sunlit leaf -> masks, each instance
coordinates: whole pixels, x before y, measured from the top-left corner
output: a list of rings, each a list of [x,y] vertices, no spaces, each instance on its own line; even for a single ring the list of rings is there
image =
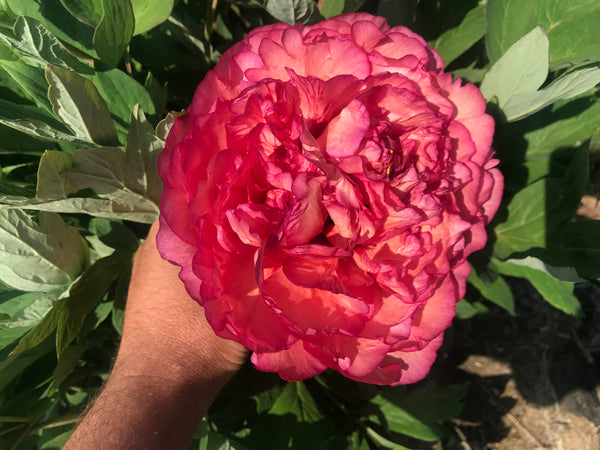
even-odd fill
[[[7,306],[13,308],[17,305],[21,306],[19,310],[12,312],[8,318],[0,320],[0,330],[19,328],[26,328],[35,326],[39,323],[52,306],[52,301],[55,300],[55,296],[41,293],[25,293],[1,305],[0,311],[5,311]]]
[[[135,35],[143,33],[166,21],[170,15],[174,4],[174,0],[131,0],[132,5],[135,18]]]
[[[30,17],[40,22],[55,36],[62,41],[87,54],[95,57],[95,51],[92,43],[93,29],[87,25],[79,21],[65,11],[59,0],[43,0],[43,2],[36,0],[6,0],[8,5],[15,15]]]
[[[329,18],[337,15],[342,13],[344,9],[344,0],[323,0],[321,5],[320,10],[321,15],[325,18]]]
[[[80,274],[86,263],[86,249],[77,229],[65,224],[57,214],[47,213],[41,214],[39,225],[34,222],[21,210],[0,210],[0,281],[9,286],[23,291],[48,292],[64,289]]]
[[[66,69],[71,69],[81,73],[92,73],[91,67],[85,64],[75,56],[40,22],[30,17],[25,17],[21,16],[17,20],[14,27],[15,39],[0,33],[0,40],[10,46],[32,64],[36,64],[42,66],[48,63]]]
[[[558,280],[546,272],[519,263],[515,263],[510,260],[505,261],[494,261],[494,264],[502,274],[527,279],[547,302],[568,314],[579,316],[583,316],[583,311],[578,300],[573,294],[574,283]]]
[[[73,132],[80,139],[88,139],[100,145],[111,145],[118,144],[118,140],[108,107],[92,83],[74,72],[50,65],[46,69],[46,76],[50,86],[48,95],[53,106],[54,111]]]
[[[573,0],[569,1],[559,0],[486,0],[486,14],[488,26],[488,32],[486,40],[487,51],[491,61],[495,62],[522,36],[536,26],[540,25],[547,31],[550,41],[550,64],[554,67],[568,62],[578,63],[584,60],[600,60],[600,47],[598,43],[598,32],[597,27],[600,20],[600,2],[593,0]]]
[[[157,159],[164,146],[164,142],[156,136],[152,127],[147,121],[141,108],[137,105],[134,109],[131,116],[130,127],[125,151],[126,157],[126,170],[124,174],[124,182],[126,186],[152,200],[157,204],[160,202],[160,197],[162,193],[162,182],[158,174],[157,163]]]
[[[539,90],[547,77],[548,69],[548,55],[549,41],[541,27],[536,27],[507,50],[491,68],[485,76],[481,85],[481,92],[487,100],[497,99],[498,104],[509,121],[517,120],[534,113],[558,100],[574,97],[587,91],[600,82],[600,68],[594,67],[588,67],[579,69],[566,74],[543,89]]]

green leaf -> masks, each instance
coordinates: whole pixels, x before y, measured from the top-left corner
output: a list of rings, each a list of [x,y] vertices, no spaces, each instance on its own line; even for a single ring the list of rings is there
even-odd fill
[[[91,141],[100,145],[111,145],[118,144],[118,138],[107,106],[94,85],[88,80],[71,71],[49,65],[46,68],[46,77],[50,85],[48,95],[55,113],[73,132],[78,139]]]
[[[29,135],[17,131],[10,127],[4,125],[0,125],[0,154],[8,155],[13,154],[22,156],[27,155],[34,155],[40,157],[43,151],[44,147],[51,148],[56,147],[55,145],[48,142],[44,142]]]
[[[421,440],[430,442],[434,442],[442,437],[439,431],[436,427],[425,423],[414,416],[405,409],[396,405],[381,395],[378,395],[371,400],[379,409],[385,418],[385,422],[381,425],[386,427],[395,432]]]
[[[557,102],[549,113],[540,117],[540,122],[533,124],[534,129],[525,133],[524,137],[528,144],[525,157],[530,160],[534,158],[548,159],[550,153],[557,149],[577,146],[589,139],[596,130],[600,129],[600,103],[593,98],[573,100],[569,102]],[[565,117],[560,115],[561,110],[572,111],[570,116]]]
[[[507,258],[513,253],[527,250],[533,247],[543,247],[546,240],[546,213],[547,197],[546,180],[542,179],[528,186],[516,193],[508,206],[508,217],[506,221],[496,226],[494,230],[497,237],[493,252],[500,258]]]
[[[600,221],[567,222],[557,229],[549,238],[548,244],[545,249],[535,249],[532,254],[555,266],[570,266],[574,267],[579,275],[585,278],[595,279],[600,277]]]
[[[135,18],[135,27],[134,36],[145,32],[166,21],[171,14],[175,0],[131,0],[132,5]]]
[[[548,177],[535,182],[516,193],[508,206],[508,216],[506,221],[498,225],[494,229],[497,239],[494,249],[495,255],[501,259],[506,259],[513,253],[527,250],[534,247],[544,247],[548,239],[562,223],[571,219],[583,194],[589,178],[588,172],[589,168],[587,146],[582,146],[572,151],[573,157],[563,177]]]
[[[234,38],[231,32],[228,28],[221,15],[220,13],[216,18],[214,31],[226,40],[233,40]]]
[[[344,9],[344,0],[323,0],[320,10],[321,15],[325,18],[329,18],[338,15],[342,13]]]
[[[34,137],[40,139],[56,141],[72,142],[79,145],[90,146],[89,138],[82,138],[69,134],[63,124],[48,116],[38,108],[32,106],[13,103],[0,99],[0,123],[13,129]]]
[[[558,280],[546,272],[532,268],[518,260],[513,260],[501,261],[495,260],[494,264],[502,274],[527,279],[548,303],[566,313],[580,317],[584,315],[578,300],[573,294],[573,283]]]
[[[486,39],[486,45],[489,58],[492,63],[496,62],[518,39],[534,27],[540,25],[547,31],[550,42],[550,63],[553,67],[563,65],[567,63],[578,63],[584,60],[600,60],[600,48],[598,44],[597,27],[600,20],[600,3],[595,0],[574,0],[570,1],[558,0],[487,0],[486,5],[486,14],[488,26],[488,33]]]
[[[12,128],[17,128],[17,126],[11,126],[11,125],[22,123],[29,121],[39,123],[46,126],[50,129],[54,129],[58,134],[66,134],[66,129],[64,125],[49,115],[39,108],[32,105],[25,105],[11,102],[0,99],[0,121],[1,121]]]
[[[207,425],[201,436],[198,450],[247,450],[247,447],[242,445],[219,433],[210,429],[209,429]]]
[[[132,78],[123,72],[117,69],[113,69],[106,71],[97,71],[91,80],[97,88],[100,94],[110,105],[110,111],[116,126],[119,133],[119,137],[124,141],[127,135],[130,120],[133,108],[138,104],[141,105],[141,108],[150,115],[154,115],[156,111],[154,104],[150,95],[144,87]]]
[[[1,364],[0,368],[5,364],[10,362],[23,352],[38,346],[48,337],[53,333],[57,326],[61,315],[64,315],[64,311],[62,308],[63,302],[57,301],[54,305],[36,326],[25,335],[19,342],[15,348],[11,353],[9,359]]]
[[[470,48],[478,41],[484,37],[486,30],[486,24],[484,4],[479,4],[468,12],[460,24],[456,27],[446,31],[433,42],[433,48],[438,51],[447,66]]]
[[[69,185],[61,179],[61,174],[73,168],[75,164],[71,155],[61,151],[46,151],[42,156],[38,169],[37,176],[37,183],[36,194],[37,198],[48,200],[63,199],[67,197],[75,188]]]
[[[97,217],[101,217],[126,220],[151,224],[158,218],[159,211],[157,205],[138,196],[125,192],[122,198],[116,198],[118,194],[113,198],[92,198],[76,197],[50,201],[24,198],[0,198],[0,210],[17,208],[27,210],[43,211],[80,214],[88,214]]]
[[[50,123],[55,121],[51,106],[47,98],[48,84],[45,78],[44,70],[38,67],[31,66],[19,60],[14,61],[3,61],[3,68],[19,86],[28,97],[38,106],[36,115],[43,118],[43,120]],[[21,116],[15,118],[20,119],[29,118]]]
[[[131,229],[119,222],[102,218],[93,218],[90,223],[90,232],[103,243],[113,249],[120,250],[124,250],[132,252],[136,251],[139,245],[139,240],[135,234],[131,230]]]
[[[19,52],[21,56],[31,63],[36,65],[43,66],[48,63],[66,69],[71,69],[81,73],[92,73],[92,68],[82,62],[67,49],[43,24],[33,18],[20,16],[16,21],[14,27],[15,39],[0,33],[0,40]]]
[[[142,110],[139,105],[136,105],[131,115],[130,126],[125,152],[126,156],[126,170],[124,174],[124,182],[126,186],[150,199],[158,205],[162,192],[162,182],[159,176],[158,171],[157,159],[164,146],[164,141],[157,137],[152,126],[148,123]]]
[[[95,28],[101,19],[103,10],[102,7],[102,0],[59,0],[66,10],[78,20],[90,26]]]
[[[160,84],[156,79],[151,72],[149,72],[144,84],[144,88],[149,94],[153,105],[155,110],[153,114],[152,109],[148,109],[140,100],[140,104],[143,109],[151,115],[159,113],[166,110],[166,105],[168,96],[168,92],[167,87]]]
[[[118,218],[148,223],[152,223],[158,216],[158,201],[162,187],[154,161],[163,146],[151,136],[149,127],[140,109],[136,109],[133,116],[131,138],[125,151],[114,147],[103,147],[75,151],[69,161],[63,152],[47,151],[41,159],[39,171],[51,175],[44,178],[38,178],[37,196],[40,201],[21,200],[15,199],[11,203],[16,207],[31,209],[86,213],[100,217]],[[72,195],[84,189],[92,189],[100,198],[77,198]],[[69,167],[74,167],[62,172]]]
[[[488,313],[489,309],[479,302],[470,303],[465,299],[461,299],[456,305],[456,314],[457,318],[464,320],[469,319],[479,314]]]
[[[548,71],[548,51],[549,41],[541,27],[536,27],[507,50],[486,74],[481,85],[481,92],[487,100],[496,98],[508,121],[518,120],[536,112],[558,100],[570,98],[582,94],[600,82],[600,68],[594,67],[582,68],[566,74],[542,90],[538,90],[545,81]]]
[[[65,313],[61,315],[57,325],[56,348],[59,357],[77,336],[86,318],[96,307],[102,299],[113,282],[130,266],[132,259],[132,253],[117,251],[111,255],[96,261],[78,280],[72,287],[67,298],[59,300]]]
[[[372,427],[366,427],[365,431],[367,435],[371,440],[373,442],[377,445],[377,448],[381,448],[393,450],[412,450],[408,448],[394,442],[384,437],[380,434],[376,432]],[[368,445],[364,448],[368,449],[370,448]]]
[[[278,398],[270,409],[269,414],[278,415],[292,414],[297,417],[297,420],[303,422],[316,422],[323,418],[323,415],[320,411],[313,397],[308,390],[303,382],[290,382],[285,387]]]
[[[135,28],[135,19],[133,9],[130,0],[102,0],[103,13],[100,21],[96,27],[93,39],[94,46],[100,59],[112,66],[116,66],[119,62],[131,39]]]
[[[500,276],[496,275],[493,280],[485,280],[479,277],[476,270],[472,269],[471,273],[467,281],[477,289],[484,298],[494,303],[508,311],[513,315],[515,314],[514,303],[514,299],[509,286],[505,280]]]
[[[82,346],[72,345],[65,349],[58,361],[52,375],[53,379],[53,384],[57,387],[59,387],[73,371],[77,365],[83,354],[84,349]]]
[[[36,0],[7,0],[8,5],[16,16],[23,16],[30,17],[40,22],[55,36],[62,41],[91,56],[95,56],[95,51],[92,43],[93,29],[79,21],[69,14],[66,14],[64,9],[59,0],[43,0],[43,2]]]
[[[40,221],[39,225],[32,221],[24,212],[17,210],[0,210],[0,281],[9,286],[23,291],[50,292],[58,290],[63,290],[81,273],[86,262],[86,249],[77,229],[65,224],[58,214],[46,213],[40,214]]]
[[[2,304],[0,310],[4,311],[8,307],[14,307],[16,305],[22,306],[19,310],[12,313],[9,318],[0,320],[0,330],[19,328],[31,328],[39,323],[52,306],[52,301],[55,300],[55,296],[35,292],[24,294],[14,298],[4,304]]]
[[[292,25],[299,22],[305,24],[310,24],[315,23],[322,19],[316,4],[313,0],[264,0],[264,7],[268,13],[278,20]]]
[[[528,256],[522,259],[513,259],[507,260],[514,264],[528,267],[545,273],[559,281],[565,281],[573,283],[586,281],[578,276],[576,270],[572,267],[557,267],[550,265],[539,259],[531,256]]]

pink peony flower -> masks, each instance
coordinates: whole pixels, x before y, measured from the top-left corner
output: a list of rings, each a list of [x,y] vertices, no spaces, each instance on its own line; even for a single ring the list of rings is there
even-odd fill
[[[390,28],[383,18],[360,13],[339,16],[311,26],[277,24],[258,28],[224,54],[198,87],[187,114],[175,120],[158,165],[164,183],[158,243],[162,257],[181,267],[180,276],[191,296],[204,306],[208,320],[218,335],[241,343],[252,351],[252,363],[260,370],[278,372],[285,380],[302,380],[331,367],[349,378],[370,383],[395,385],[415,382],[427,375],[453,317],[470,271],[466,257],[486,244],[486,227],[499,205],[504,184],[491,149],[494,123],[477,88],[443,72],[443,60],[422,38],[404,27]]]

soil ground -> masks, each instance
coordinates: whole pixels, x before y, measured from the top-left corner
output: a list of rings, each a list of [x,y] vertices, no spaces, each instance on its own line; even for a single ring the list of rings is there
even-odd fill
[[[469,449],[524,450],[533,449],[600,450],[600,284],[588,283],[577,286],[575,291],[585,311],[585,317],[579,318],[568,316],[548,304],[524,281],[512,279],[514,291],[523,293],[516,301],[517,308],[515,317],[500,309],[492,309],[488,315],[457,323],[452,345],[445,356],[458,364],[460,377],[471,381],[464,411],[453,423],[454,435],[438,445],[438,449]]]

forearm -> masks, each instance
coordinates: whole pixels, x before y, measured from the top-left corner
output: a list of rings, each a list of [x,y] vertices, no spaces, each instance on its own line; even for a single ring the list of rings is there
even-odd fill
[[[122,340],[113,370],[105,387],[64,448],[68,450],[81,449],[99,450],[144,449],[186,449],[198,424],[219,391],[246,359],[246,350],[237,343],[217,337],[206,320],[203,308],[190,298],[178,277],[179,269],[160,258],[154,242],[158,224],[154,224],[147,240],[139,249],[134,262],[126,310]]]
[[[115,450],[124,449],[186,449],[191,440],[196,427],[219,391],[231,375],[225,374],[205,379],[190,379],[188,368],[172,366],[157,369],[152,361],[123,361],[118,359],[112,374],[102,392],[73,435],[64,448],[68,450],[81,449]]]

